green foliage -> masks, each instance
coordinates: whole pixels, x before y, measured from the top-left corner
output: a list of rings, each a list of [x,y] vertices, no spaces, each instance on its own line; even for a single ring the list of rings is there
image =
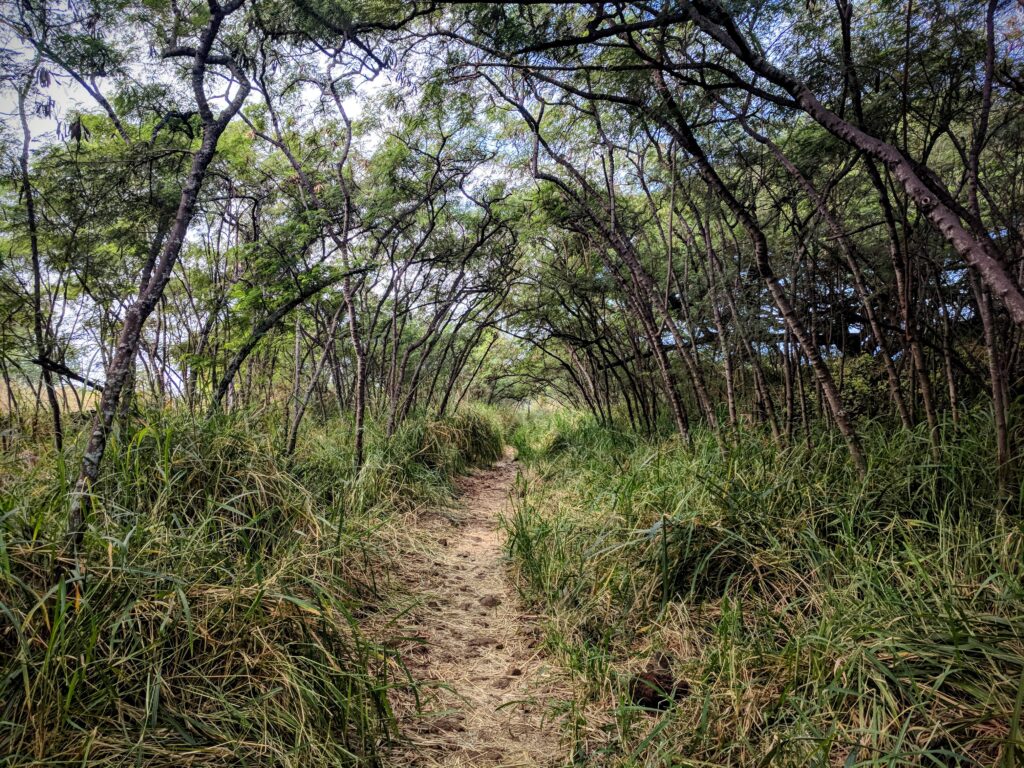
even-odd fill
[[[201,425],[173,413],[157,414],[111,447],[97,489],[96,525],[86,537],[82,575],[56,579],[55,547],[65,521],[66,478],[53,455],[7,462],[0,485],[0,698],[0,749],[6,765],[94,764],[335,766],[371,763],[395,727],[387,697],[390,687],[406,680],[401,661],[379,636],[367,637],[360,623],[385,598],[388,553],[379,545],[380,527],[399,524],[395,515],[417,503],[441,503],[449,498],[451,473],[500,453],[501,441],[492,419],[472,413],[433,424],[408,424],[393,442],[373,437],[366,467],[357,479],[352,474],[350,425],[335,420],[311,429],[293,462],[279,458],[273,422],[235,413]]]
[[[987,414],[974,414],[960,427],[945,426],[941,465],[934,464],[926,433],[870,429],[864,437],[872,470],[860,482],[844,461],[842,446],[825,438],[813,449],[779,450],[759,433],[745,432],[723,450],[705,433],[690,451],[673,442],[646,441],[565,416],[527,421],[512,440],[532,470],[523,476],[508,527],[509,549],[519,569],[523,593],[549,615],[548,642],[581,677],[583,718],[575,749],[582,765],[991,765],[1020,749],[1019,717],[1024,672],[1024,528],[999,500]],[[674,677],[688,685],[689,693],[652,727],[629,697],[626,673],[658,651],[670,653]]]

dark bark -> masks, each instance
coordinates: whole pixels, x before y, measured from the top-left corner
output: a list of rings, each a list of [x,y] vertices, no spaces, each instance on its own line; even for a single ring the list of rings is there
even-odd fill
[[[234,0],[226,5],[211,4],[211,15],[195,49],[177,49],[167,52],[164,56],[187,56],[192,60],[191,83],[203,124],[201,142],[192,159],[172,225],[148,282],[127,310],[111,362],[107,369],[106,381],[75,485],[71,495],[68,522],[68,540],[76,552],[81,543],[93,485],[98,478],[109,435],[123,391],[138,352],[143,325],[154,309],[171,277],[195,211],[202,185],[215,154],[218,139],[241,107],[249,91],[249,82],[234,61],[211,53],[224,19],[242,5],[243,0]],[[218,116],[213,114],[207,101],[204,81],[207,69],[213,59],[229,68],[237,82],[235,95]]]
[[[759,52],[759,48],[752,46],[727,12],[716,0],[694,0],[685,5],[691,20],[707,34],[726,48],[753,72],[785,90],[805,113],[836,137],[885,165],[917,208],[964,260],[980,277],[989,290],[1000,299],[1010,316],[1017,325],[1024,327],[1024,294],[1013,275],[1008,271],[1004,259],[989,237],[981,236],[963,221],[952,196],[935,175],[919,168],[896,147],[845,120],[824,106],[806,84],[773,64]]]
[[[26,101],[38,68],[38,60],[30,70],[23,87],[18,92],[18,111],[22,132],[22,147],[19,159],[22,193],[25,206],[32,268],[33,288],[32,292],[33,330],[37,359],[44,360],[51,358],[52,334],[43,306],[42,287],[43,278],[38,236],[38,229],[33,186],[31,180],[29,161],[31,140],[31,134],[26,108]],[[63,431],[60,407],[51,370],[45,366],[41,366],[42,385],[46,394],[51,413],[54,445],[58,453],[63,449]]]

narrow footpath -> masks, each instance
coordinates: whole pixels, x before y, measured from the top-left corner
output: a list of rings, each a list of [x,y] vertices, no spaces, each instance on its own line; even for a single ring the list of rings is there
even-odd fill
[[[556,666],[541,650],[541,632],[535,618],[526,612],[508,576],[498,518],[506,503],[517,471],[510,454],[492,468],[477,472],[459,480],[459,507],[423,513],[415,523],[415,539],[424,546],[398,564],[401,582],[408,586],[414,607],[399,620],[399,634],[405,638],[400,649],[411,674],[420,684],[420,708],[407,691],[397,695],[396,710],[406,743],[391,758],[388,765],[473,767],[560,766],[567,764],[562,750],[559,705],[569,698]]]

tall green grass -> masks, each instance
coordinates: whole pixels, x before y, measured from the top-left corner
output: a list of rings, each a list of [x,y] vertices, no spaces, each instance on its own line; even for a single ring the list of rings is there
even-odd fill
[[[512,439],[531,469],[521,478],[507,529],[524,596],[546,610],[549,643],[576,672],[581,682],[575,733],[577,764],[610,766],[731,765],[951,766],[1024,764],[1021,716],[1024,699],[1024,533],[1020,517],[998,490],[989,419],[978,413],[957,426],[944,425],[941,463],[934,462],[926,433],[869,429],[864,437],[872,469],[863,482],[849,468],[842,445],[822,435],[816,447],[779,451],[766,436],[745,432],[723,449],[707,434],[688,449],[674,440],[648,441],[568,416],[525,423]],[[673,675],[689,692],[667,712],[656,717],[629,701],[628,677],[659,651],[669,653]]]
[[[350,425],[337,420],[310,428],[292,459],[280,457],[281,438],[269,420],[233,414],[202,425],[164,412],[113,443],[105,463],[79,575],[56,577],[69,478],[63,460],[42,448],[6,456],[0,487],[0,763],[7,765],[226,765],[313,766],[374,765],[396,729],[387,696],[394,684],[410,684],[386,637],[368,636],[362,626],[388,592],[389,553],[379,545],[381,527],[400,526],[399,512],[448,499],[452,475],[501,451],[501,439],[488,418],[472,412],[440,422],[412,421],[390,442],[373,426],[364,471],[353,474]]]

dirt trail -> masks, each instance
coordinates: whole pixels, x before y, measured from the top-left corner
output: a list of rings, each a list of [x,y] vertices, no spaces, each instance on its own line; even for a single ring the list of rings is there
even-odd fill
[[[417,711],[410,694],[399,694],[396,707],[407,746],[391,757],[390,765],[470,767],[563,766],[557,703],[568,698],[554,665],[540,653],[540,631],[533,617],[527,614],[508,578],[498,521],[516,473],[510,455],[490,469],[481,471],[460,480],[460,507],[449,514],[438,512],[419,517],[414,537],[425,544],[425,551],[404,559],[399,566],[416,605],[401,621],[401,634],[407,638],[401,649],[411,674],[420,681],[421,711]]]

